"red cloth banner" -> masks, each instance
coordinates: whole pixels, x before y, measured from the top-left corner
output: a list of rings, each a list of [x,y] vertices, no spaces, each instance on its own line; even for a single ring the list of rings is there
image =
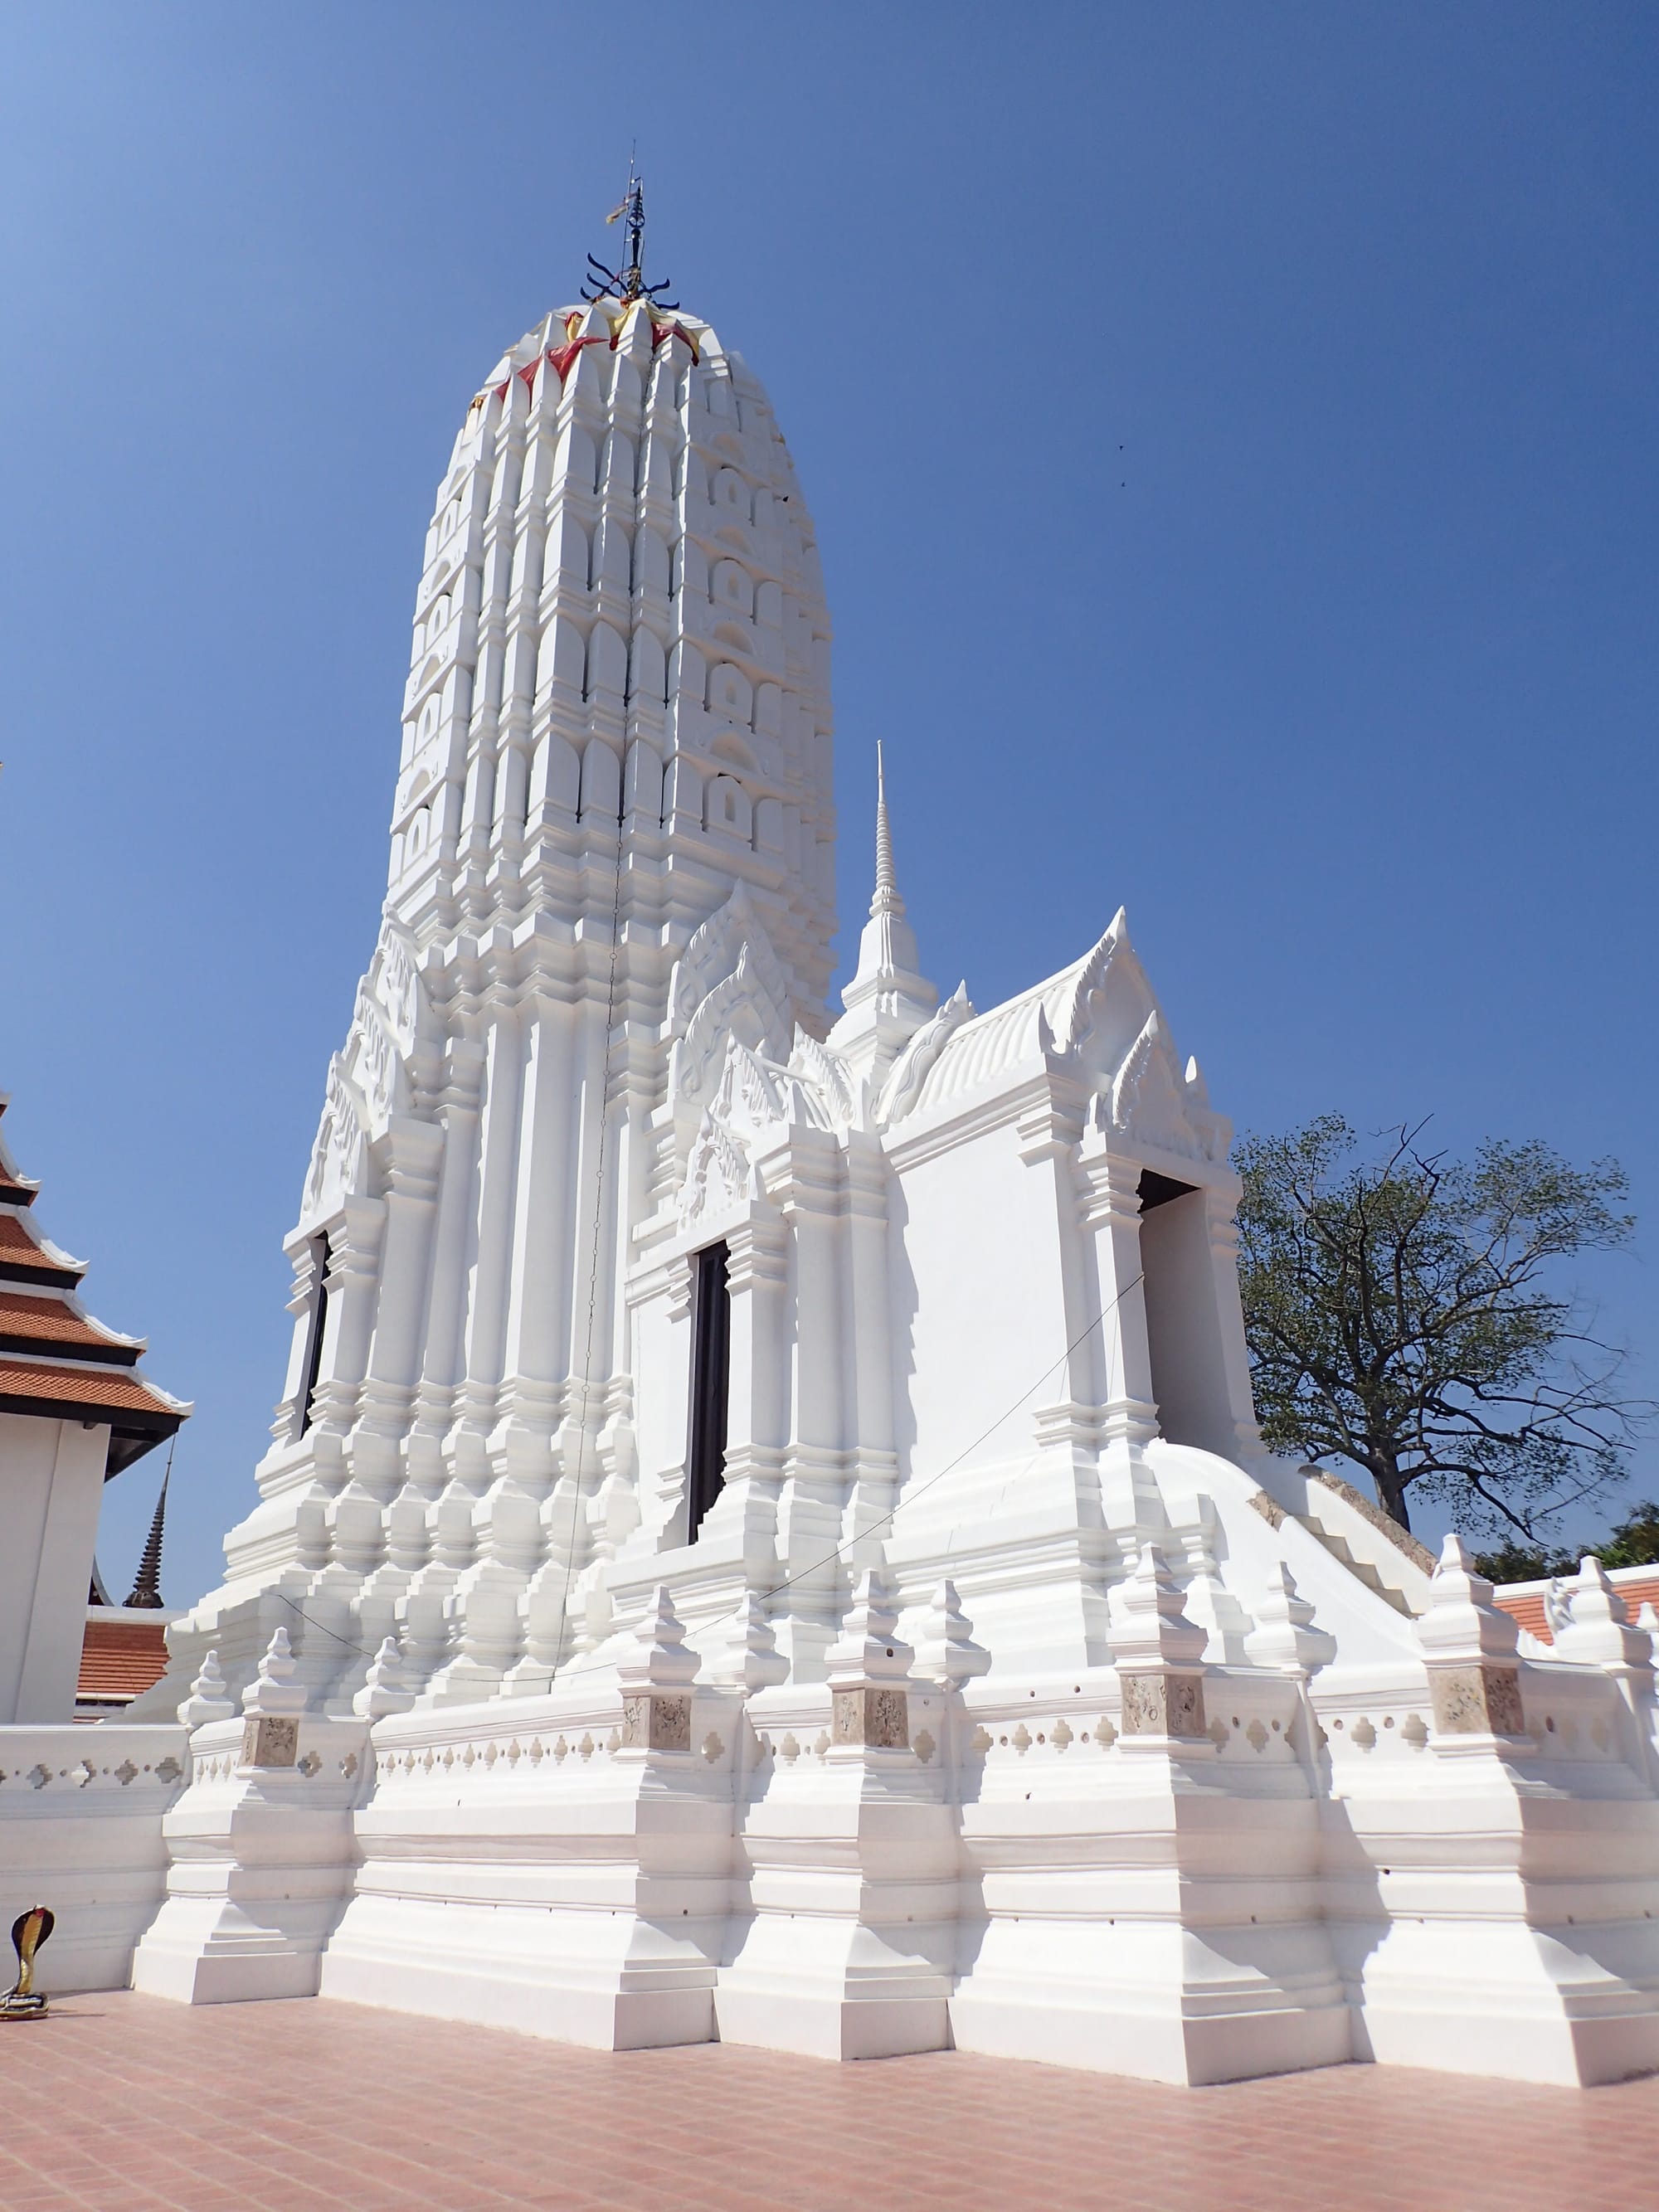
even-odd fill
[[[562,348],[549,349],[546,357],[557,371],[562,386],[580,353],[584,348],[608,343],[605,338],[597,334],[574,339]]]
[[[658,346],[676,337],[682,339],[690,350],[694,364],[700,363],[700,353],[695,338],[684,326],[678,322],[672,324],[659,324],[653,320],[652,325],[652,341],[653,351]]]

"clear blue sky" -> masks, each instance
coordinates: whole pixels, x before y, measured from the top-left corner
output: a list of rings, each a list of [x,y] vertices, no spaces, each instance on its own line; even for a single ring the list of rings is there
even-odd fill
[[[0,823],[8,1129],[52,1236],[88,1261],[92,1310],[151,1339],[150,1372],[198,1406],[179,1446],[167,1589],[178,1602],[216,1579],[219,1534],[247,1508],[287,1341],[283,1258],[323,1089],[375,930],[421,535],[462,409],[500,348],[574,290],[637,141],[649,188],[652,260],[767,382],[817,519],[836,628],[844,951],[867,895],[873,741],[886,739],[902,879],[931,972],[987,1005],[1076,956],[1122,902],[1176,1032],[1242,1128],[1340,1109],[1364,1128],[1423,1115],[1452,1146],[1494,1131],[1627,1162],[1644,1218],[1642,1254],[1596,1269],[1607,1325],[1652,1351],[1659,1336],[1652,996],[1659,17],[1647,4],[975,5],[303,4],[262,8],[0,6],[0,374],[9,523],[0,545],[6,704]],[[110,1490],[101,1551],[125,1588],[161,1471],[153,1457]]]

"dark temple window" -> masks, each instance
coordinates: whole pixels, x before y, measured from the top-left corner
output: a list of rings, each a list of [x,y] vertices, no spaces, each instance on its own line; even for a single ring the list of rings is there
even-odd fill
[[[722,1483],[726,1443],[730,1370],[730,1293],[728,1285],[728,1247],[722,1240],[694,1255],[693,1340],[688,1485],[688,1542],[695,1541],[702,1522],[716,1498]]]

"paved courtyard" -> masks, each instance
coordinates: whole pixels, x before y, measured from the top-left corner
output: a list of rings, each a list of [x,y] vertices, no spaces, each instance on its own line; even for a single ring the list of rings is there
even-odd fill
[[[125,1993],[63,1998],[47,2020],[0,2027],[0,2207],[6,2212],[502,2212],[508,2207],[586,2212],[909,2212],[909,2208],[1104,2207],[1114,2212],[1267,2212],[1638,2211],[1659,2201],[1659,2078],[1579,2094],[1360,2066],[1193,2092],[1041,2066],[945,2054],[844,2066],[716,2045],[616,2056],[321,2001],[187,2008]]]

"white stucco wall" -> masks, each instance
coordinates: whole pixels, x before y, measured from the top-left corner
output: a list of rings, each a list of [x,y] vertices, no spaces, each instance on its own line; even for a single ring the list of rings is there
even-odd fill
[[[0,1723],[65,1721],[72,1716],[109,1437],[108,1426],[0,1413],[0,1487],[5,1498],[5,1542],[0,1546]]]

